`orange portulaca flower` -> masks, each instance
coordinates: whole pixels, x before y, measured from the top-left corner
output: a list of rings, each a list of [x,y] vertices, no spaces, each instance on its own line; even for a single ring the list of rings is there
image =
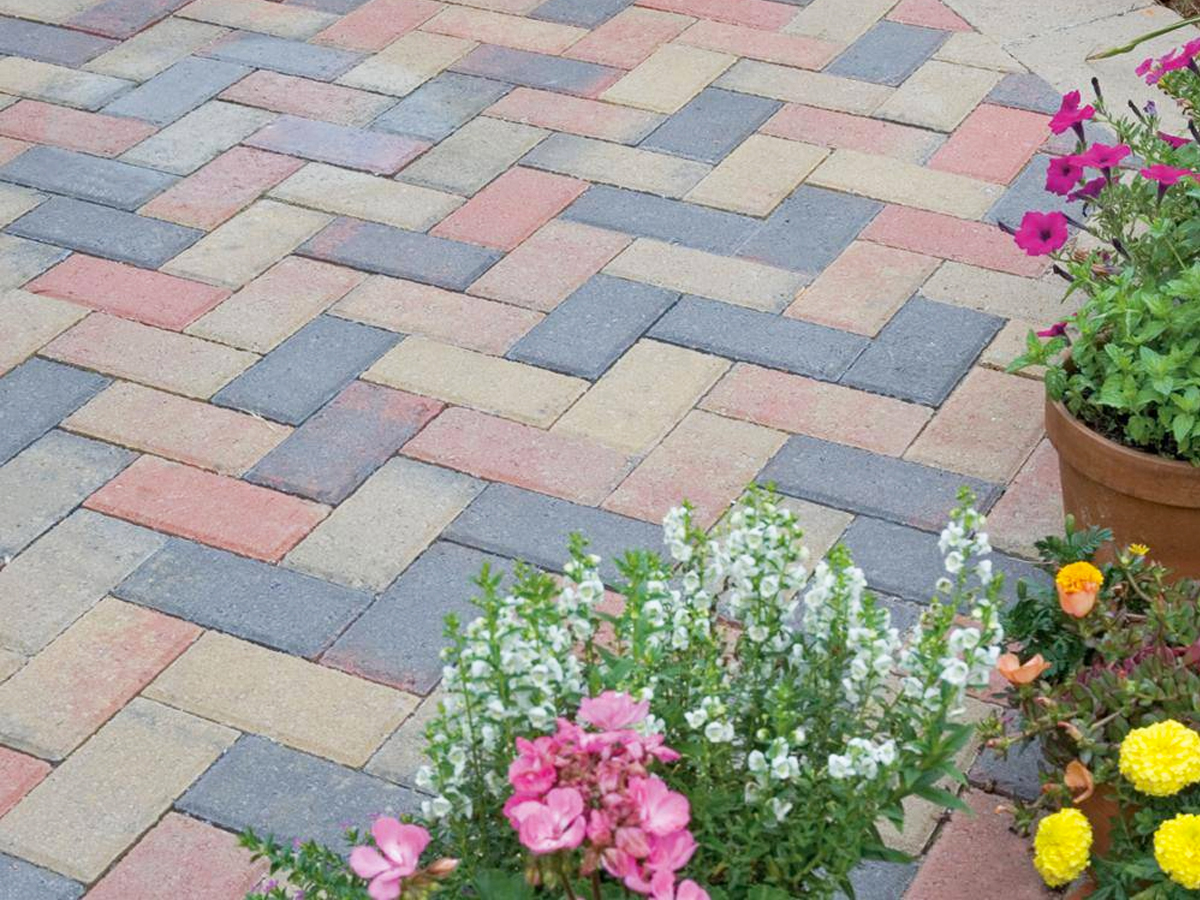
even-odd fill
[[[1050,667],[1040,653],[1022,664],[1018,656],[1009,652],[999,657],[997,664],[997,669],[1004,678],[1014,685],[1030,684],[1038,679],[1044,671]]]
[[[1079,804],[1091,797],[1094,791],[1094,783],[1093,776],[1085,765],[1079,760],[1073,760],[1066,767],[1064,774],[1064,785],[1071,791],[1074,804]]]
[[[1088,615],[1094,607],[1103,581],[1103,576],[1099,569],[1087,562],[1075,562],[1064,567],[1057,573],[1055,581],[1061,608],[1066,614],[1076,618],[1082,618]]]

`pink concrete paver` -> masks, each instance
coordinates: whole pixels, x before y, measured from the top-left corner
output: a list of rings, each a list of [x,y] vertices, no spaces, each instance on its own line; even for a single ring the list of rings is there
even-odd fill
[[[549,91],[518,87],[486,110],[487,115],[519,123],[620,143],[636,143],[658,124],[659,118],[653,114],[645,111],[583,98],[569,97]]]
[[[0,135],[114,158],[156,132],[156,126],[134,119],[72,109],[27,98],[0,112]]]
[[[913,25],[958,32],[969,32],[973,30],[970,24],[939,0],[902,0],[888,13],[887,18],[892,21]]]
[[[443,8],[443,4],[429,0],[369,0],[367,2],[319,33],[314,39],[316,43],[332,45],[351,50],[378,51],[437,14]]]
[[[788,5],[767,0],[637,0],[637,5],[716,21],[749,26],[766,30],[777,30],[790,23],[796,17],[796,9]]]
[[[930,168],[1006,185],[1018,174],[1043,142],[1048,132],[1049,117],[1041,114],[987,104],[983,104],[976,109],[929,161]],[[998,140],[997,135],[1004,135],[1003,140]]]
[[[581,39],[564,53],[565,57],[626,69],[632,69],[649,57],[658,47],[674,38],[691,25],[693,20],[687,17],[631,5]]]
[[[436,226],[430,233],[437,236],[475,243],[507,251],[515,248],[586,190],[588,184],[581,180],[525,168],[518,167],[507,172]]]
[[[22,797],[46,777],[51,770],[50,764],[34,757],[0,746],[0,818],[19,802]]]

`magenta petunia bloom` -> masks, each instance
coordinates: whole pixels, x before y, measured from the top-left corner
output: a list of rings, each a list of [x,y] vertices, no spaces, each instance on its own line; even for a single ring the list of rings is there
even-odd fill
[[[1140,77],[1145,76],[1152,68],[1154,64],[1154,57],[1147,57],[1135,68],[1135,74]]]
[[[1061,248],[1066,242],[1068,235],[1066,218],[1062,213],[1056,212],[1043,213],[1035,211],[1029,211],[1024,215],[1020,227],[1014,234],[1014,239],[1017,245],[1026,251],[1027,255],[1038,256],[1050,254]]]
[[[1177,149],[1189,143],[1190,139],[1169,134],[1160,130],[1157,134],[1158,138],[1169,144],[1173,149]]]
[[[1098,197],[1103,189],[1108,184],[1107,179],[1102,176],[1086,182],[1083,186],[1067,195],[1067,200],[1073,202],[1079,200],[1090,200]]]
[[[430,841],[430,834],[421,826],[404,824],[392,817],[379,817],[373,825],[371,833],[379,850],[369,846],[358,846],[352,851],[349,860],[350,868],[360,877],[370,880],[368,893],[372,900],[394,900],[402,894],[402,880],[416,872],[420,856]]]
[[[1049,328],[1035,332],[1038,337],[1050,338],[1062,336],[1066,335],[1067,322],[1066,321],[1056,323]]]
[[[1184,178],[1195,178],[1197,174],[1188,169],[1174,167],[1163,164],[1156,164],[1140,170],[1140,174],[1146,178],[1158,182],[1161,188],[1166,188],[1174,185]]]
[[[1081,96],[1080,91],[1076,90],[1064,95],[1059,111],[1055,114],[1050,123],[1049,127],[1054,134],[1060,134],[1073,127],[1078,131],[1082,130],[1081,126],[1083,122],[1092,118],[1095,113],[1094,107],[1090,105],[1080,108]]]
[[[1095,143],[1076,159],[1085,166],[1105,170],[1117,167],[1132,152],[1128,145],[1122,144],[1113,146]]]
[[[1071,192],[1081,179],[1084,173],[1083,167],[1076,156],[1071,155],[1061,157],[1051,158],[1047,170],[1046,189],[1056,194],[1065,195]]]

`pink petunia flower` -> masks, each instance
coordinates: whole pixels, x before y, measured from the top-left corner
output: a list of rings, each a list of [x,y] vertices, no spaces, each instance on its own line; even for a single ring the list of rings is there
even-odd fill
[[[1083,154],[1078,155],[1076,159],[1085,166],[1104,170],[1108,170],[1117,167],[1132,152],[1128,145],[1122,144],[1113,146],[1097,143],[1088,148]]]
[[[635,702],[628,694],[605,690],[599,697],[582,699],[577,718],[605,731],[614,731],[630,727],[643,721],[651,708],[649,701]]]
[[[1094,179],[1087,181],[1083,186],[1067,195],[1067,200],[1073,202],[1079,200],[1089,200],[1098,197],[1103,189],[1109,183],[1105,177],[1101,176]]]
[[[1063,96],[1060,108],[1051,120],[1049,127],[1054,134],[1060,134],[1071,128],[1075,128],[1077,132],[1082,132],[1082,123],[1095,115],[1095,108],[1090,105],[1080,108],[1081,96],[1080,91],[1076,90],[1068,93]]]
[[[1051,338],[1066,335],[1067,322],[1064,321],[1056,323],[1049,328],[1035,332],[1040,337]]]
[[[680,830],[686,827],[690,818],[690,804],[684,795],[670,791],[665,782],[654,776],[647,778],[630,779],[629,794],[638,811],[642,827],[651,834],[657,836],[664,836]]]
[[[1084,173],[1083,167],[1080,163],[1079,157],[1069,155],[1060,157],[1052,158],[1049,162],[1047,170],[1046,189],[1056,194],[1065,195],[1071,192],[1081,179]]]
[[[1197,174],[1188,169],[1174,167],[1163,164],[1157,164],[1140,169],[1140,175],[1148,179],[1155,181],[1163,188],[1173,186],[1184,178],[1195,178]]]
[[[367,891],[372,900],[394,900],[400,896],[402,891],[401,881],[416,871],[420,856],[430,841],[430,835],[424,828],[415,825],[403,824],[393,817],[379,817],[372,825],[372,835],[378,848],[363,846],[354,848],[349,859],[351,869],[360,877],[371,880]]]
[[[1043,213],[1035,211],[1029,211],[1024,215],[1020,227],[1014,234],[1014,239],[1017,245],[1026,251],[1027,255],[1034,256],[1046,255],[1060,249],[1066,242],[1068,235],[1066,218],[1062,213],[1056,212]]]
[[[1165,132],[1159,131],[1157,137],[1170,145],[1173,149],[1177,149],[1189,143],[1190,139],[1173,135]]]
[[[583,801],[578,791],[572,788],[556,788],[549,791],[542,802],[533,802],[519,805],[513,811],[513,815],[520,823],[519,836],[521,843],[534,854],[540,855],[578,847],[585,837],[585,824],[583,814]]]

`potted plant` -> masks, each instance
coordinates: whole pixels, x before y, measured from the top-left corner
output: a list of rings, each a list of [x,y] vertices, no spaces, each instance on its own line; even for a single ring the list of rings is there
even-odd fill
[[[1018,587],[1018,601],[1003,617],[1012,652],[1001,657],[998,669],[1011,685],[1006,695],[1014,714],[1008,722],[995,720],[982,727],[990,746],[1002,755],[1018,743],[1040,740],[1046,762],[1042,795],[1031,805],[1017,804],[1016,820],[1024,828],[1032,827],[1043,812],[1057,810],[1037,824],[1035,863],[1050,887],[1067,886],[1091,866],[1091,881],[1075,896],[1104,900],[1193,898],[1200,881],[1200,583],[1171,580],[1169,571],[1149,559],[1149,548],[1138,545],[1110,552],[1111,562],[1097,567],[1094,557],[1112,535],[1102,529],[1075,530],[1069,519],[1066,539],[1047,539],[1039,544],[1047,569],[1056,574],[1053,588]]]
[[[672,511],[663,523],[670,561],[643,551],[619,559],[621,608],[613,611],[598,573],[599,560],[576,538],[561,579],[522,566],[508,585],[487,570],[478,578],[480,617],[467,624],[449,619],[442,701],[427,731],[427,766],[418,781],[427,798],[417,822],[430,833],[432,854],[445,858],[422,871],[411,848],[401,852],[391,821],[345,864],[337,852],[310,844],[288,849],[249,833],[243,841],[310,898],[390,900],[415,877],[420,891],[489,900],[608,900],[640,896],[660,900],[829,900],[850,887],[849,874],[864,858],[907,859],[884,846],[878,825],[903,822],[902,800],[918,795],[946,808],[965,808],[953,789],[965,780],[955,761],[973,732],[961,718],[966,690],[986,686],[1001,649],[1000,576],[992,573],[983,521],[966,494],[941,538],[946,573],[914,633],[902,637],[841,546],[810,570],[798,523],[769,491],[755,488],[711,536],[697,528],[687,507]],[[293,897],[292,888],[275,884],[264,893],[271,898]],[[972,613],[972,624],[959,621],[960,608]]]
[[[1095,100],[1085,106],[1078,90],[1066,95],[1050,126],[1055,134],[1075,134],[1075,151],[1049,161],[1046,185],[1049,192],[1085,203],[1086,224],[1059,212],[1028,212],[1014,233],[1016,243],[1030,255],[1051,255],[1055,271],[1084,297],[1077,314],[1043,331],[1029,334],[1027,351],[1009,368],[1046,365],[1046,429],[1059,454],[1065,510],[1076,518],[1112,529],[1119,542],[1146,540],[1154,546],[1159,560],[1182,576],[1200,577],[1200,183],[1200,152],[1193,123],[1187,136],[1164,132],[1153,102],[1122,117],[1108,110],[1095,80]],[[1137,70],[1191,113],[1200,99],[1200,71],[1193,58],[1200,53],[1200,39],[1161,59],[1144,61]],[[1100,124],[1116,135],[1111,144],[1092,140]],[[1080,246],[1068,248],[1069,225],[1078,229]]]

